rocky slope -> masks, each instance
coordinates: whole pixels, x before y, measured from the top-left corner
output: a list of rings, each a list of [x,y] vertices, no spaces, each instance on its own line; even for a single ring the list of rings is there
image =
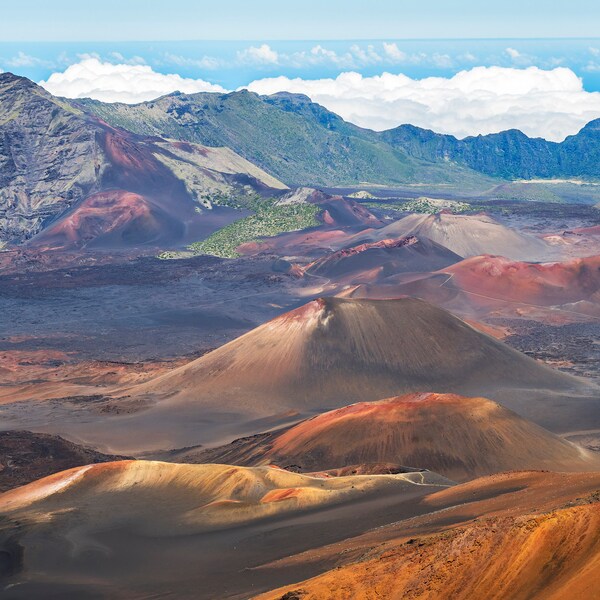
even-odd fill
[[[137,105],[109,104],[88,100],[78,101],[75,105],[112,123],[140,133],[167,136],[210,145],[227,145],[284,181],[294,184],[335,185],[365,181],[373,183],[404,183],[412,181],[456,181],[460,173],[472,183],[485,181],[475,173],[487,176],[514,179],[577,177],[599,179],[600,120],[590,122],[578,133],[568,137],[560,144],[539,138],[530,138],[518,130],[509,130],[494,134],[468,137],[463,140],[410,125],[404,125],[379,133],[354,126],[302,95],[282,92],[271,96],[258,96],[245,90],[229,94],[175,94]]]
[[[43,243],[52,246],[85,245],[116,230],[121,243],[175,242],[184,238],[186,232],[201,234],[204,225],[214,229],[228,219],[210,211],[216,204],[244,204],[244,198],[262,193],[268,194],[285,186],[230,150],[221,148],[206,148],[192,144],[170,142],[157,138],[146,138],[111,126],[50,94],[27,79],[6,73],[0,75],[0,242],[20,242],[30,239],[43,229],[58,227]],[[91,197],[91,206],[102,208],[90,217],[90,206],[80,206]],[[134,231],[127,241],[129,225]]]
[[[565,598],[595,599],[600,580],[600,502],[592,497],[588,504],[558,509],[545,514],[533,513],[477,520],[451,531],[391,544],[368,553],[363,560],[340,567],[312,580],[301,582],[255,598],[262,600],[319,600],[323,598],[354,598],[364,600],[378,597],[429,600],[486,598],[500,600],[506,598],[519,599],[561,600]]]
[[[26,431],[2,431],[0,435],[0,492],[23,485],[40,478],[71,468],[94,463],[100,463],[119,460],[125,457],[107,455],[71,442],[58,436]]]

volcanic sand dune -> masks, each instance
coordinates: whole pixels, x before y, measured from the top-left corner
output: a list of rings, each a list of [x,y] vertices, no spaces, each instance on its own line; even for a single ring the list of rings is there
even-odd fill
[[[305,267],[306,273],[332,279],[336,282],[357,283],[376,281],[396,273],[407,272],[423,272],[436,271],[460,261],[461,257],[436,243],[424,238],[411,236],[397,239],[385,239],[378,242],[367,243],[343,249],[316,260]]]
[[[0,495],[0,512],[6,515],[26,514],[31,516],[42,512],[60,519],[60,512],[81,506],[85,507],[87,526],[92,530],[100,521],[103,527],[123,523],[156,535],[168,535],[222,529],[282,513],[356,500],[366,493],[400,493],[417,485],[452,485],[447,480],[433,473],[415,472],[390,475],[364,475],[349,477],[317,477],[295,473],[273,467],[250,468],[226,465],[197,465],[126,460],[79,467],[58,473]]]
[[[392,567],[423,559],[423,582],[430,583],[431,567],[444,550],[433,545],[456,538],[469,548],[473,538],[462,533],[461,525],[478,527],[487,551],[502,530],[511,535],[533,531],[529,519],[518,521],[516,528],[504,527],[504,518],[518,519],[533,510],[539,514],[583,497],[600,486],[600,474],[510,473],[476,480],[450,488],[447,481],[431,473],[340,477],[306,476],[266,467],[252,469],[219,465],[178,465],[141,461],[127,461],[72,469],[0,495],[0,509],[4,518],[0,528],[1,562],[8,586],[2,591],[6,598],[58,597],[145,597],[170,593],[182,598],[241,598],[286,584],[275,598],[298,588],[317,589],[312,597],[327,597],[319,579],[290,587],[290,582],[314,576],[340,564],[339,575],[346,576],[346,569],[378,569],[378,562]],[[589,538],[597,533],[597,522],[586,518],[568,523],[573,533],[564,542],[566,555],[586,559]],[[369,587],[364,597],[373,597],[371,577],[336,577],[332,586],[327,572],[322,578],[340,598],[361,597],[361,585]],[[482,564],[488,555],[465,553],[464,577],[473,565],[471,558]],[[450,563],[447,556],[435,565],[450,569],[462,563]],[[382,584],[395,586],[383,571]],[[338,584],[346,580],[349,586],[339,591]],[[540,562],[547,562],[549,554],[542,552]],[[456,543],[448,549],[452,558]],[[405,555],[414,549],[417,556]]]
[[[600,455],[587,451],[531,423],[509,410],[485,398],[471,398],[448,394],[414,394],[373,402],[359,403],[319,415],[279,433],[266,434],[262,440],[254,438],[239,440],[224,447],[207,450],[204,455],[211,461],[250,465],[272,464],[307,472],[357,465],[387,463],[431,470],[457,481],[510,470],[549,469],[557,471],[600,471]],[[177,460],[202,460],[203,453],[187,452]]]
[[[384,239],[410,236],[425,237],[441,245],[462,257],[467,257],[488,254],[502,255],[517,260],[541,260],[548,256],[552,249],[540,239],[520,233],[483,214],[473,215],[457,215],[443,212],[435,215],[419,214],[409,215],[378,230],[360,232],[350,239],[348,243],[355,244],[377,241]]]
[[[289,576],[274,579],[255,572],[250,567],[351,535],[385,523],[390,514],[409,514],[418,498],[453,484],[441,477],[427,472],[386,475],[335,477],[301,475],[274,468],[246,468],[223,465],[183,465],[144,461],[126,461],[71,469],[0,495],[0,566],[10,588],[2,591],[5,598],[60,597],[95,598],[100,597],[127,598],[166,594],[184,598],[246,597],[256,589],[265,590],[290,580]],[[393,509],[404,502],[405,508]]]

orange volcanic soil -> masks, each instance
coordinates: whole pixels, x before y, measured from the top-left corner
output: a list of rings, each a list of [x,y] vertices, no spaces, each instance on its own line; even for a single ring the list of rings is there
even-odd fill
[[[418,503],[428,512],[378,528],[357,537],[299,554],[265,565],[270,573],[317,564],[331,570],[310,580],[297,582],[256,597],[262,600],[278,600],[288,593],[301,599],[334,598],[338,599],[413,598],[433,600],[483,598],[510,599],[549,598],[593,598],[600,581],[600,505],[598,496],[600,473],[577,474],[538,472],[513,472],[482,478],[429,495]]]
[[[445,533],[406,542],[395,547],[375,553],[358,563],[353,563],[312,579],[256,597],[264,600],[285,598],[288,591],[301,590],[295,598],[306,600],[352,598],[358,600],[374,598],[455,599],[494,598],[562,600],[566,598],[596,599],[600,583],[600,504],[596,502],[589,505],[560,509],[544,515],[527,515],[492,519]]]
[[[254,438],[222,447],[223,457],[240,464],[276,464],[285,468],[291,466],[304,472],[327,470],[365,464],[387,463],[435,471],[457,482],[506,470],[549,469],[560,471],[583,471],[600,470],[600,457],[558,437],[492,401],[482,398],[471,398],[450,394],[423,393],[407,395],[374,402],[363,402],[325,413],[302,422],[277,435],[266,435],[262,447],[257,448]],[[219,462],[219,454],[217,448],[208,454],[207,460]]]

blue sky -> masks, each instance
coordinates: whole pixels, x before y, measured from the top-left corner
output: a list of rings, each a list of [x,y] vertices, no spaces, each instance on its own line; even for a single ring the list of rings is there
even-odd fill
[[[295,3],[278,0],[104,0],[97,2],[83,2],[79,0],[20,0],[1,3],[0,39],[4,41],[50,41],[179,40],[276,40],[452,38],[513,38],[592,37],[597,35],[600,23],[600,3],[594,0],[429,0],[420,2],[413,0],[304,0]]]
[[[313,79],[334,76],[352,69],[368,77],[385,72],[402,73],[414,78],[435,76],[449,77],[462,70],[478,66],[497,66],[522,68],[533,65],[547,70],[561,65],[570,68],[583,80],[586,91],[600,91],[600,39],[578,39],[412,40],[385,39],[344,41],[336,40],[282,41],[267,39],[255,41],[94,42],[0,42],[0,69],[26,76],[36,81],[44,80],[53,72],[62,71],[85,56],[96,56],[102,60],[114,63],[145,63],[158,73],[176,73],[184,77],[200,78],[228,89],[235,89],[256,79],[280,75]],[[266,46],[277,56],[276,60],[269,60],[268,54],[261,58],[259,50]],[[405,58],[396,57],[388,51],[392,43]]]

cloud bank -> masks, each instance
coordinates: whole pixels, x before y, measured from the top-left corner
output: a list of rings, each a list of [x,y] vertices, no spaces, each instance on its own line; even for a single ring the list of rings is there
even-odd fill
[[[414,79],[402,74],[385,73],[368,78],[352,71],[342,73],[334,79],[266,78],[251,82],[246,88],[260,94],[270,94],[281,91],[302,93],[351,122],[364,127],[381,130],[407,123],[460,137],[491,133],[513,128],[519,129],[530,136],[560,141],[600,115],[600,92],[586,92],[579,77],[570,69],[563,67],[546,70],[535,67],[525,68],[475,67],[450,77],[433,77]],[[226,92],[222,87],[200,79],[183,78],[176,74],[159,74],[147,65],[103,62],[95,57],[85,57],[79,63],[69,66],[64,72],[54,73],[40,84],[53,94],[74,98],[89,97],[104,101],[134,103],[152,99],[176,91],[191,93],[204,91]],[[281,58],[267,46],[253,48],[254,52],[241,58],[274,62]],[[396,44],[385,45],[385,53],[400,60],[402,55]],[[378,61],[367,49],[364,60]],[[325,49],[316,46],[315,54],[318,59]],[[445,61],[443,54],[438,60]]]
[[[523,69],[492,67],[476,67],[458,73],[451,78],[433,77],[417,80],[398,74],[385,73],[379,76],[365,77],[355,72],[342,73],[335,79],[306,80],[281,77],[263,79],[252,82],[247,89],[260,94],[271,94],[282,90],[305,94],[350,122],[380,131],[407,123],[460,137],[491,133],[513,128],[519,129],[530,136],[559,141],[576,132],[590,120],[600,117],[600,93],[585,91],[580,79],[568,67],[545,70],[534,67]]]
[[[162,74],[154,71],[150,66],[138,64],[114,64],[101,61],[93,56],[70,66],[63,72],[54,73],[45,81],[41,81],[40,85],[54,95],[72,98],[92,98],[106,102],[117,102],[134,103],[151,100],[174,91],[180,91],[185,93],[208,92],[225,92],[224,88],[201,79],[184,78],[177,74]]]

